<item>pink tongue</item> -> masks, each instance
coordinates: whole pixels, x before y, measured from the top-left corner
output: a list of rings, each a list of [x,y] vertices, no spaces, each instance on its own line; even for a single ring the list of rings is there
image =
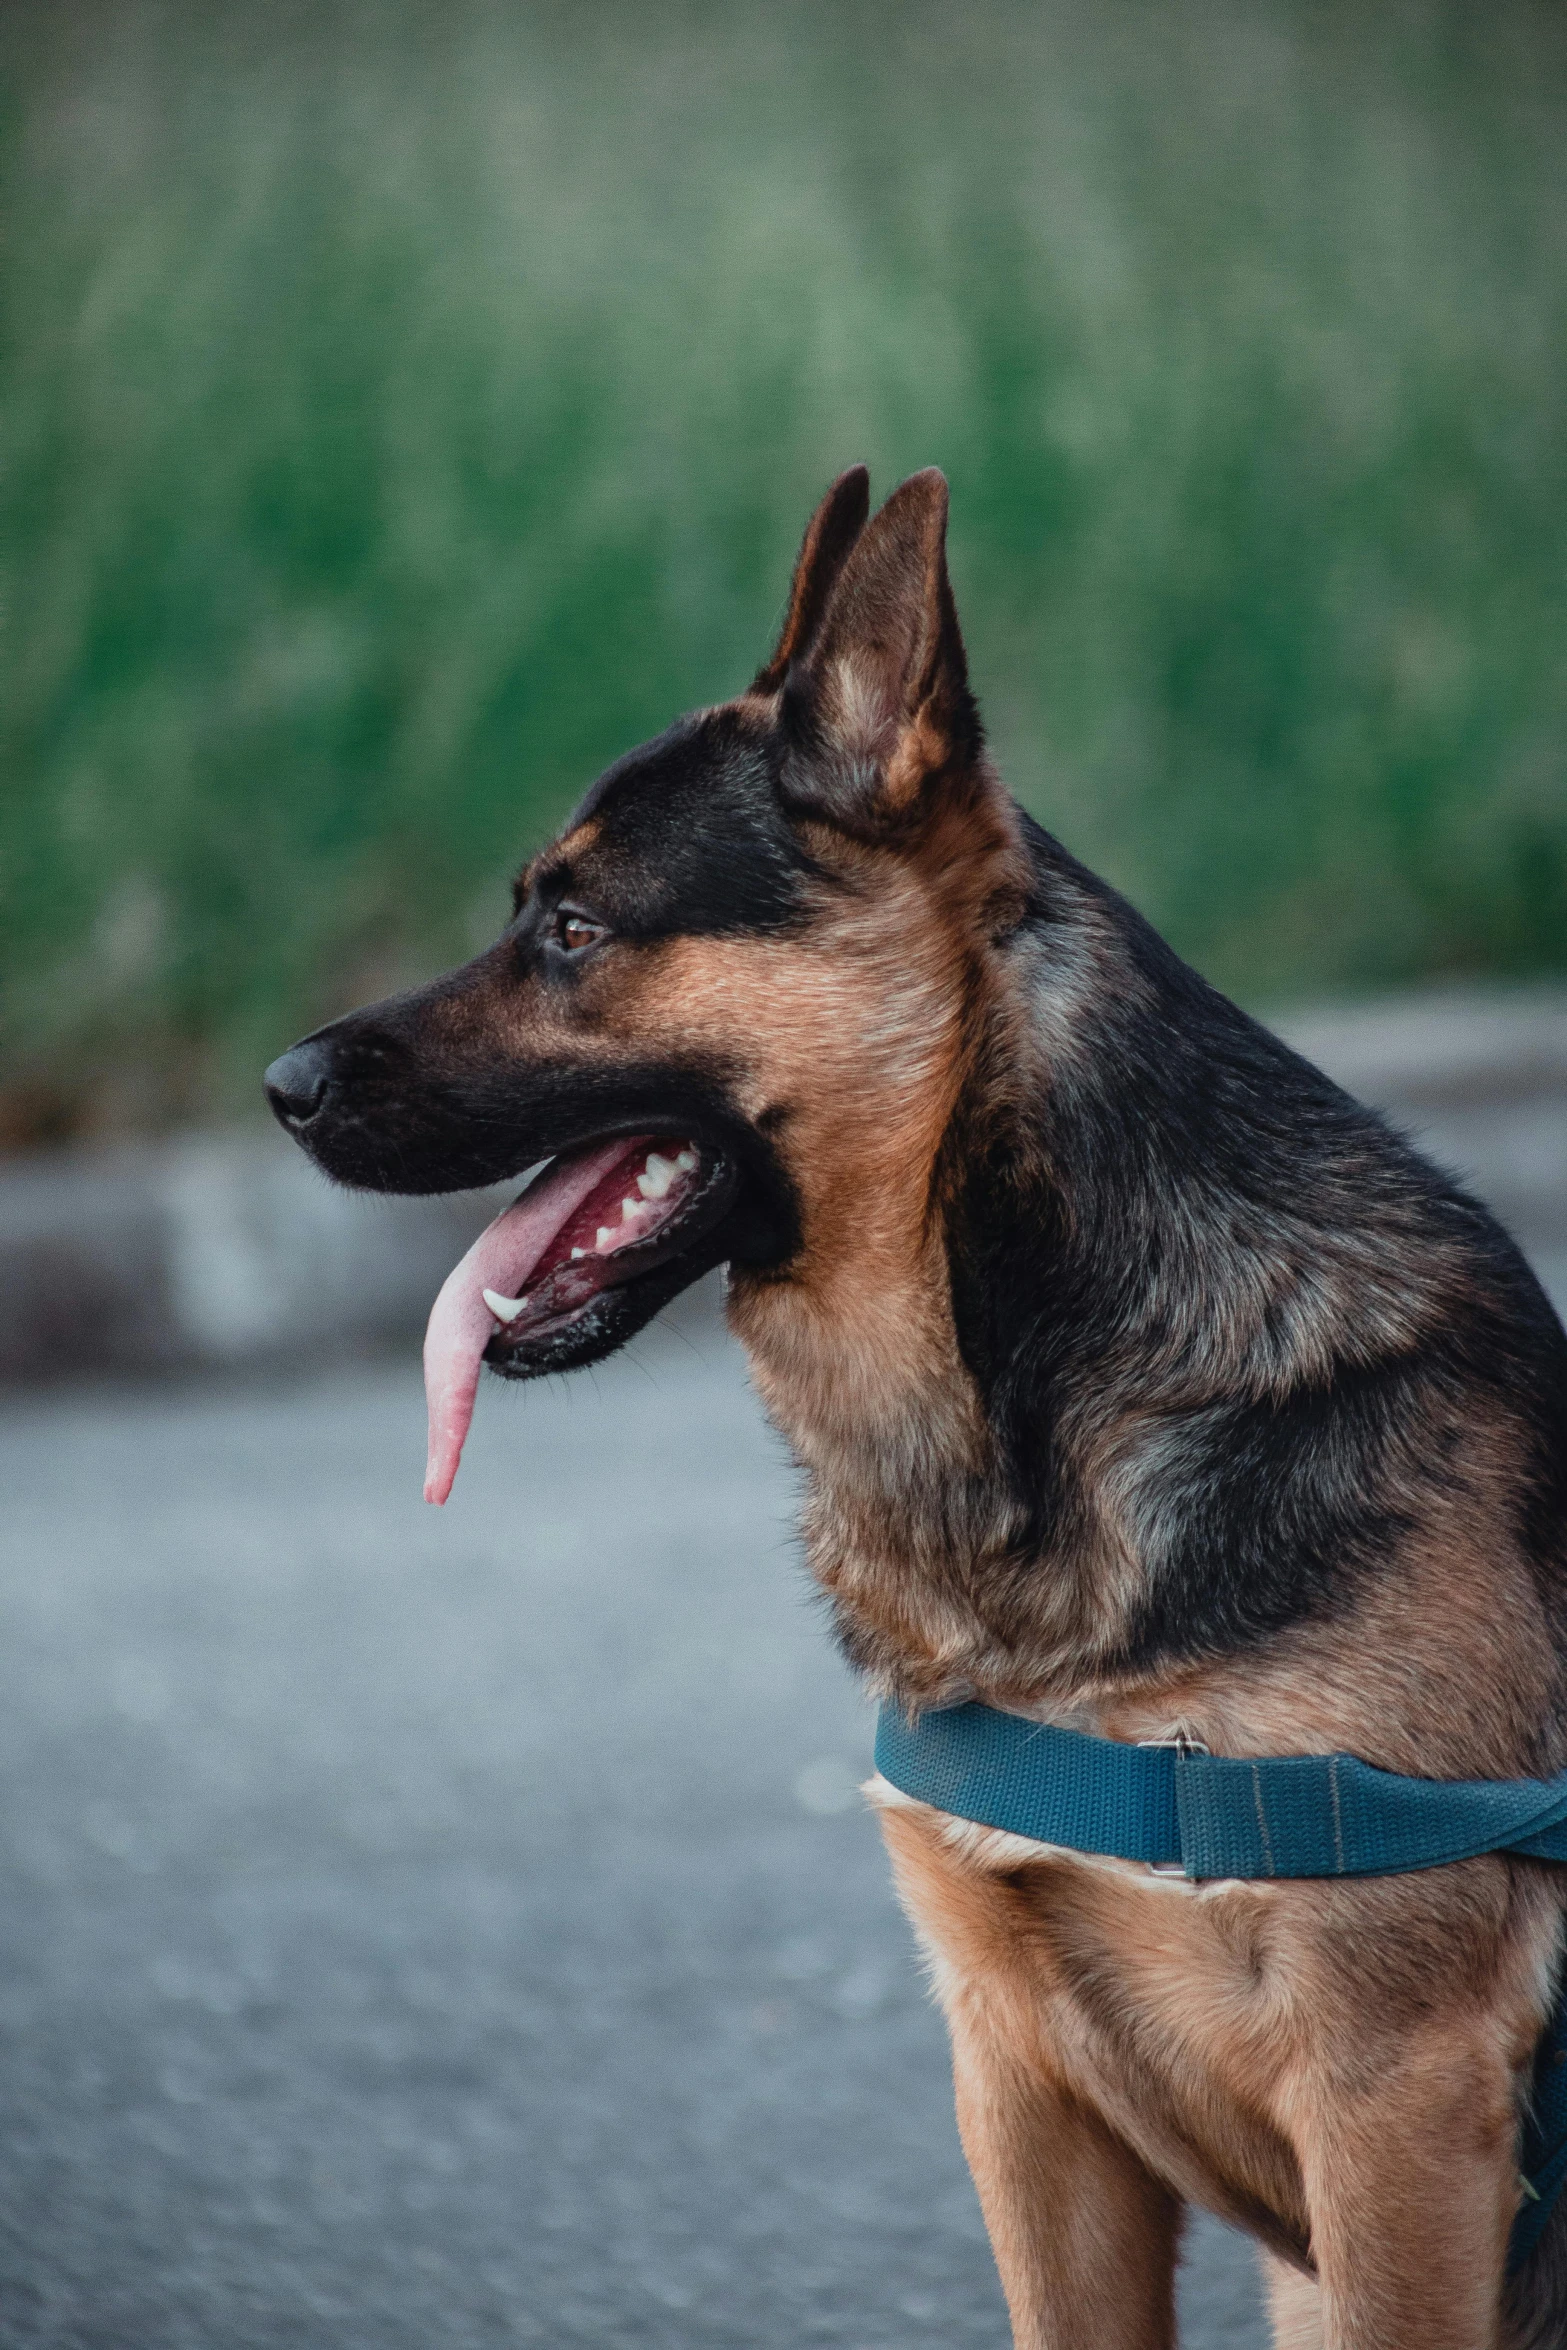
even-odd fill
[[[635,1146],[624,1137],[580,1157],[572,1157],[546,1173],[487,1227],[446,1280],[432,1308],[423,1349],[429,1427],[429,1444],[424,1499],[442,1505],[451,1491],[473,1412],[483,1353],[496,1324],[482,1294],[486,1287],[510,1298],[518,1295],[552,1240],[604,1176]]]

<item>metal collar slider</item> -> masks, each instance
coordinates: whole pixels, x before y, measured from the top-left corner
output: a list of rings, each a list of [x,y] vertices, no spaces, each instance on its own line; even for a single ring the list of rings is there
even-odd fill
[[[1190,1734],[1183,1725],[1178,1725],[1169,1737],[1139,1740],[1135,1743],[1141,1748],[1174,1752],[1178,1760],[1194,1755],[1206,1756],[1211,1752],[1207,1745]],[[1150,1873],[1186,1882],[1191,1882],[1184,1860],[1177,1859],[1169,1861],[1151,1861],[1146,1864]]]

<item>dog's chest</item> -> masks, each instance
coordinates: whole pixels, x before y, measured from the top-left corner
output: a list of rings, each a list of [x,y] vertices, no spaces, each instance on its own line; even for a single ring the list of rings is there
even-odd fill
[[[921,1941],[949,2023],[999,2041],[1019,2078],[1035,2072],[1097,2112],[1177,2194],[1262,2233],[1284,2253],[1299,2255],[1305,2244],[1304,2202],[1297,2165],[1274,2109],[1281,2092],[1279,2050],[1288,2037],[1289,1993],[1269,1910],[1269,1888],[1234,1886],[1201,1891],[1146,1869],[1033,1845],[934,1812],[873,1781],[901,1898]]]

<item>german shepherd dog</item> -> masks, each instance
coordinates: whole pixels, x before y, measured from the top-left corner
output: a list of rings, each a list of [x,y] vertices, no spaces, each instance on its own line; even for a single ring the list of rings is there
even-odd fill
[[[621,758],[516,883],[515,916],[492,948],[430,986],[350,1014],[294,1048],[268,1074],[276,1112],[331,1177],[373,1190],[443,1193],[551,1163],[449,1280],[431,1322],[432,1498],[449,1488],[481,1364],[520,1379],[602,1358],[717,1263],[762,1398],[807,1474],[806,1548],[848,1656],[874,1690],[916,1710],[967,1699],[1132,1742],[1188,1733],[1222,1756],[1348,1752],[1392,1772],[1435,1778],[1549,1776],[1567,1764],[1567,1339],[1520,1254],[1482,1207],[1182,963],[1131,908],[1018,809],[988,761],[945,564],[946,483],[917,473],[871,519],[860,467],[838,480],[808,526],[777,648],[747,691]],[[960,2127],[1024,2350],[1151,2350],[1174,2341],[1173,2280],[1184,2206],[1196,2203],[1251,2232],[1263,2250],[1277,2343],[1347,2350],[1534,2350],[1567,2343],[1567,2204],[1518,2280],[1503,2281],[1531,2059],[1554,1998],[1567,1888],[1550,1866],[1497,1856],[1383,1879],[1193,1884],[953,1820],[872,1781],[898,1883],[951,2028]]]

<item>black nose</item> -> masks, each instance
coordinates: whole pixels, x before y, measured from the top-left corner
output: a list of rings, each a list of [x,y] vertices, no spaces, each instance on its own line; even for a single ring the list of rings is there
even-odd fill
[[[331,1074],[331,1049],[321,1040],[311,1039],[295,1045],[268,1066],[263,1080],[267,1098],[276,1116],[286,1127],[295,1128],[305,1125],[321,1107],[329,1089]]]

